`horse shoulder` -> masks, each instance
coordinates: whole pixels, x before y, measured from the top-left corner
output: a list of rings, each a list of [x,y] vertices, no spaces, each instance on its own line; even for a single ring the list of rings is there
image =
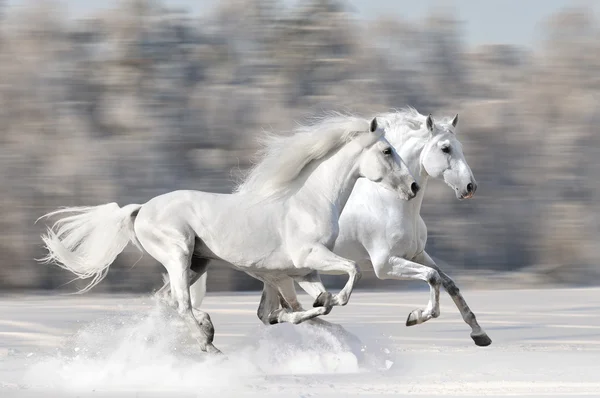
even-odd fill
[[[424,247],[427,240],[428,234],[428,233],[426,225],[422,217],[419,214],[417,224],[417,235],[421,244],[422,244],[424,249]]]
[[[409,206],[405,206],[401,201],[398,202],[397,212],[394,218],[389,221],[387,228],[387,237],[390,250],[393,255],[409,259],[424,249],[427,237],[427,229],[420,215],[411,213]]]
[[[340,217],[339,222],[340,228],[338,240],[358,240],[363,241],[384,233],[387,217],[385,209],[386,205],[382,198],[372,191],[366,191],[362,190],[354,190]]]

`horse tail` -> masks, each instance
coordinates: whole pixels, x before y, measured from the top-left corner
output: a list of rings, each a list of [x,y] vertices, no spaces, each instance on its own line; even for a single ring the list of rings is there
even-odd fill
[[[41,237],[49,254],[38,260],[48,264],[52,263],[75,274],[78,279],[84,279],[93,278],[89,284],[77,293],[84,293],[88,291],[104,279],[110,266],[118,255],[122,252],[130,241],[141,251],[142,249],[135,235],[133,227],[135,218],[142,205],[132,204],[120,208],[115,202],[101,205],[88,207],[68,207],[51,212],[39,218],[44,218],[58,215],[71,214],[60,219],[47,229],[47,234]]]

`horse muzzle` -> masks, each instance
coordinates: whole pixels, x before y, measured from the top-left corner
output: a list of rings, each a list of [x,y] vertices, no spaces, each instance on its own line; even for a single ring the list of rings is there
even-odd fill
[[[459,198],[462,199],[472,199],[477,189],[477,184],[473,183],[468,183],[470,184],[467,184],[465,191],[461,194]]]

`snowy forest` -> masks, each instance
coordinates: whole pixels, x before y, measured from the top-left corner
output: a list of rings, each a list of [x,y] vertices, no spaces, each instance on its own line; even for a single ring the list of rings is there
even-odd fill
[[[284,131],[308,117],[332,110],[357,113],[366,117],[409,105],[433,117],[460,114],[459,137],[479,187],[474,200],[460,202],[443,182],[430,182],[422,213],[429,230],[428,251],[456,279],[500,287],[505,285],[596,284],[600,273],[600,205],[600,22],[585,8],[563,9],[544,22],[541,41],[532,48],[497,44],[468,47],[460,20],[449,11],[434,12],[419,21],[385,17],[365,20],[336,0],[301,1],[292,6],[277,0],[224,0],[198,17],[157,0],[127,0],[110,9],[73,20],[59,3],[29,1],[25,7],[0,9],[0,163],[1,171],[0,290],[75,290],[78,284],[64,285],[72,276],[59,268],[34,261],[44,255],[40,234],[45,230],[44,221],[34,223],[38,217],[60,206],[142,203],[159,194],[180,188],[228,192],[254,157],[257,137],[263,130]],[[118,258],[107,277],[94,291],[151,291],[161,286],[163,268],[150,257],[130,248]],[[262,287],[258,281],[226,267],[212,267],[209,272],[209,290],[249,290]],[[358,287],[369,288],[396,286],[366,274]],[[327,283],[334,286],[346,278],[329,277]]]

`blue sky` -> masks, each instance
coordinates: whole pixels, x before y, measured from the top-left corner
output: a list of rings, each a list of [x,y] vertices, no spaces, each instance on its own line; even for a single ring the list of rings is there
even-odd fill
[[[600,5],[593,0],[346,0],[356,11],[359,17],[372,18],[378,15],[397,15],[408,20],[423,17],[431,10],[448,8],[453,11],[464,24],[465,36],[469,44],[505,43],[532,46],[539,38],[539,26],[548,16],[564,7],[585,5],[594,6],[596,13]],[[94,10],[110,7],[118,0],[61,0],[69,9],[70,16],[79,16]],[[218,0],[162,0],[167,4],[178,6],[188,9],[196,14],[200,14],[218,3]],[[9,5],[19,5],[43,0],[8,0]]]

